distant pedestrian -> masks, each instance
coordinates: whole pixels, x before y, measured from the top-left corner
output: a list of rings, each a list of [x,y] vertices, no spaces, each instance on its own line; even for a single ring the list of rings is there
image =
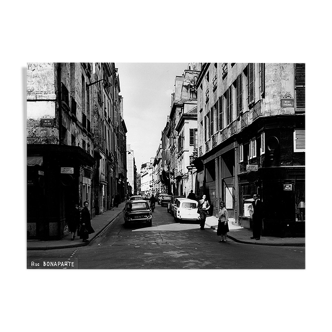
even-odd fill
[[[75,238],[75,234],[79,227],[80,223],[80,212],[79,205],[77,204],[75,204],[75,206],[72,210],[72,212],[69,220],[68,221],[68,227],[71,234],[71,240],[74,240]]]
[[[81,216],[82,216],[81,221],[81,225],[80,238],[83,239],[83,242],[87,242],[89,237],[89,234],[94,233],[94,230],[91,225],[91,217],[90,212],[88,208],[88,201],[85,201],[84,204],[84,208],[82,209]]]
[[[262,203],[260,200],[258,195],[254,193],[253,198],[254,200],[252,204],[252,210],[253,232],[253,236],[250,238],[253,239],[260,240],[261,231],[262,227]]]
[[[200,229],[203,230],[204,230],[205,223],[207,214],[208,214],[208,210],[210,209],[210,204],[206,197],[206,195],[203,195],[201,200],[199,200],[198,209],[200,216]]]
[[[187,198],[189,199],[196,200],[196,196],[193,192],[193,190],[191,190]]]
[[[114,206],[117,207],[118,207],[118,206],[120,203],[120,195],[118,194],[116,194],[114,200]]]
[[[227,240],[227,232],[229,231],[228,220],[228,212],[223,201],[221,202],[220,203],[220,207],[219,211],[217,215],[218,221],[217,235],[222,237],[220,242],[226,242]]]

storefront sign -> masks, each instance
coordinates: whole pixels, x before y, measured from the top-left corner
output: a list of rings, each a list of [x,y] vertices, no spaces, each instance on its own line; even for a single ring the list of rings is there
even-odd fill
[[[61,167],[61,174],[74,174],[74,167]]]
[[[249,172],[254,171],[258,171],[258,165],[246,165],[246,171]]]
[[[294,105],[294,99],[281,99],[281,107],[283,108],[292,107],[293,109]]]
[[[44,176],[44,171],[38,170],[38,175]]]
[[[54,125],[54,119],[52,118],[44,118],[46,119],[41,119],[40,122],[40,126],[43,127],[53,127]]]
[[[283,190],[286,191],[292,191],[293,189],[293,185],[291,184],[283,184]]]

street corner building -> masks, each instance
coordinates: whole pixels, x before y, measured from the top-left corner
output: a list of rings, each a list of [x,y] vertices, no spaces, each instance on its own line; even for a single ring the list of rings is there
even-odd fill
[[[248,206],[254,193],[260,194],[264,209],[263,228],[263,235],[289,236],[304,233],[305,217],[304,209],[305,205],[305,64],[301,63],[203,63],[197,81],[197,127],[198,131],[197,154],[192,162],[197,170],[198,187],[207,194],[216,212],[221,200],[225,201],[230,217],[243,226],[251,228]]]
[[[120,93],[120,82],[118,73],[114,63],[28,63],[27,68],[27,232],[28,239],[61,239],[68,231],[67,225],[72,215],[75,204],[83,205],[84,201],[88,201],[92,217],[112,208],[112,197],[118,195],[123,201],[126,191],[126,126],[123,117],[123,99]]]

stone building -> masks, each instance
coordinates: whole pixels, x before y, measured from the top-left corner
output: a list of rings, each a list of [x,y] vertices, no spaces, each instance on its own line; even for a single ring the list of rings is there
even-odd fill
[[[164,176],[166,182],[169,181],[170,188],[170,192],[175,195],[187,195],[192,188],[195,192],[192,176],[192,171],[189,172],[187,166],[190,166],[190,157],[194,152],[196,141],[197,119],[197,99],[196,84],[200,71],[200,64],[189,64],[188,67],[181,76],[176,76],[175,81],[175,87],[171,102],[171,109],[167,124],[163,132],[166,137],[162,137],[163,144],[165,145]]]
[[[264,206],[263,233],[285,235],[304,231],[304,225],[298,212],[298,204],[305,201],[305,65],[296,63],[204,63],[197,81],[198,96],[197,100],[198,114],[198,155],[194,162],[199,172],[198,176],[200,189],[207,194],[214,207],[215,213],[221,200],[225,201],[230,217],[245,227],[250,227],[250,216],[246,207],[254,192],[260,195]]]
[[[115,155],[119,153],[117,149],[116,123],[124,123],[121,117],[119,106],[115,106],[121,98],[116,90],[118,78],[114,64],[68,63],[29,63],[27,70],[27,162],[28,168],[27,223],[28,237],[45,239],[52,238],[61,238],[67,230],[67,222],[71,217],[75,203],[82,206],[84,201],[88,201],[92,215],[100,213],[110,208],[110,194],[118,192],[115,186],[117,174],[112,174],[115,164]]]

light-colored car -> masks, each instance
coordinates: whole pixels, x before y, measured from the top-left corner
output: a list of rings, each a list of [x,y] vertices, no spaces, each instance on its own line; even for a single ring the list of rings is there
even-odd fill
[[[168,212],[172,215],[174,216],[174,212],[175,204],[176,199],[181,198],[187,198],[183,196],[172,196],[170,203],[169,201],[167,207],[167,212]]]
[[[129,198],[130,201],[137,200],[143,200],[143,197],[140,195],[134,195]]]
[[[160,205],[163,207],[167,207],[169,202],[171,201],[172,196],[170,195],[163,195],[160,201]]]
[[[125,208],[124,214],[125,226],[128,226],[129,224],[140,223],[145,223],[149,226],[152,226],[152,212],[150,208],[149,203],[145,200],[140,199],[142,200],[131,200],[127,201]]]
[[[198,203],[197,201],[185,198],[177,198],[175,199],[173,216],[175,221],[192,221],[197,222],[200,220],[200,216],[198,212],[197,211],[198,207]]]

